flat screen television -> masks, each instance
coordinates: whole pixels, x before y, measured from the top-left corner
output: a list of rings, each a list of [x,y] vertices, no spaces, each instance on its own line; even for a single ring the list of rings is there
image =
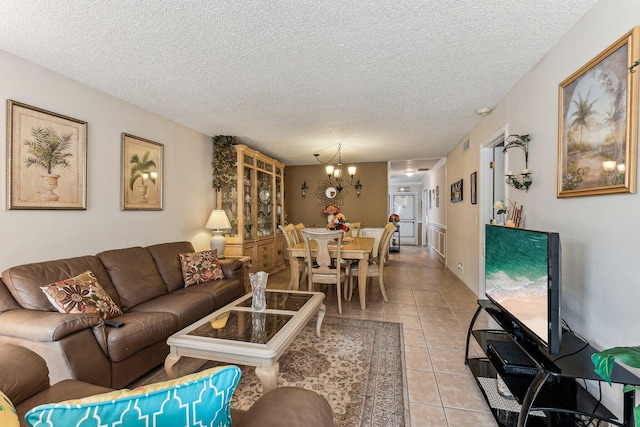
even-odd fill
[[[560,350],[562,333],[561,300],[561,247],[558,233],[527,230],[486,224],[485,245],[485,270],[486,296],[508,314],[513,322],[514,331],[522,340],[544,346],[549,354],[558,354]]]

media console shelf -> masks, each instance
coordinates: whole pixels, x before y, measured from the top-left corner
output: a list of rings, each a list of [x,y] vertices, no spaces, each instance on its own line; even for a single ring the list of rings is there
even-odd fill
[[[619,420],[579,384],[577,380],[603,381],[594,371],[590,356],[597,351],[571,331],[563,330],[561,352],[556,355],[548,354],[545,349],[523,341],[519,338],[511,318],[490,300],[478,300],[478,307],[470,323],[467,335],[465,362],[469,366],[499,425],[504,427],[545,426],[574,426],[581,417],[583,421],[591,418],[608,422],[614,426],[633,427],[633,410],[635,395],[633,391],[625,393],[623,399],[623,422]],[[613,372],[612,383],[640,385],[640,379],[627,371],[620,365]],[[503,329],[474,329],[478,317],[484,311]],[[496,391],[498,373],[519,405],[514,405],[513,401],[500,396]],[[486,356],[470,357],[470,343],[472,335]]]

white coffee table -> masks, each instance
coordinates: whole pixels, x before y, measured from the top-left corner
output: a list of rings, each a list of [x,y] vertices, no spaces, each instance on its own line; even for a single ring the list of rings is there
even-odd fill
[[[267,309],[263,312],[255,312],[251,311],[252,292],[246,295],[176,333],[169,337],[167,342],[170,347],[170,353],[166,358],[164,366],[168,376],[173,379],[179,376],[176,364],[183,357],[191,357],[218,361],[226,363],[254,366],[257,377],[261,380],[265,393],[276,388],[279,369],[278,360],[313,315],[317,313],[316,333],[320,338],[320,331],[326,308],[323,303],[324,293],[318,292],[266,290]]]

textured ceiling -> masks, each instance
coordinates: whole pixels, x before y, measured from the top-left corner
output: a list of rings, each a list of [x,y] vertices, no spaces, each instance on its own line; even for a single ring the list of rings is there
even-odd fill
[[[446,155],[481,119],[473,113],[477,107],[494,106],[594,4],[596,0],[452,0],[394,1],[283,0],[279,1],[139,0],[88,1],[84,0],[2,0],[0,19],[0,48],[204,133],[237,135],[246,143],[291,165],[314,164],[314,152],[330,158],[341,141],[344,162],[359,162],[438,158]]]

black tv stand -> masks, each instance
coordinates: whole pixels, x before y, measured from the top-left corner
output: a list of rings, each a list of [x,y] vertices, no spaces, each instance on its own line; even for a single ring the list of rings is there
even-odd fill
[[[625,393],[623,399],[623,421],[619,420],[576,380],[588,380],[603,381],[594,371],[590,356],[597,351],[571,331],[563,330],[561,352],[553,356],[543,348],[521,339],[510,317],[498,306],[487,300],[478,300],[478,307],[469,325],[467,336],[465,359],[493,413],[496,420],[501,427],[576,426],[576,421],[590,419],[602,420],[616,426],[634,427],[633,410],[635,395],[633,391]],[[613,371],[612,382],[623,384],[640,385],[640,379],[619,366]],[[487,313],[502,329],[473,329],[482,311]],[[496,396],[497,378],[503,379],[515,402]],[[477,341],[485,355],[478,357],[470,357],[471,336]]]

